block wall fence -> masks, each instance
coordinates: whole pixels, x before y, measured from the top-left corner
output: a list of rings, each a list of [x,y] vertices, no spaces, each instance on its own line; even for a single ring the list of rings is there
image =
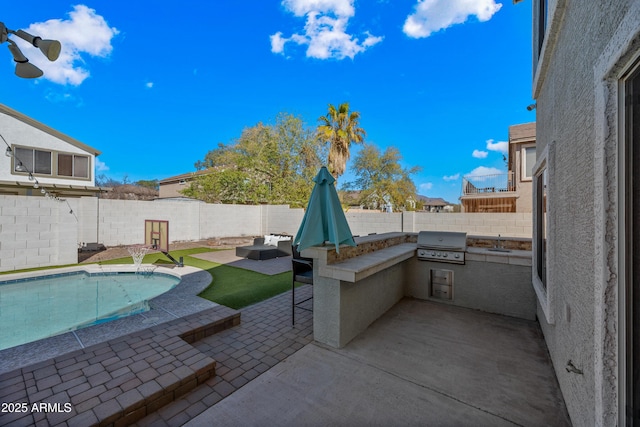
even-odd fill
[[[271,233],[295,234],[304,216],[304,209],[292,209],[285,205],[228,205],[178,201],[141,201],[113,200],[85,197],[59,202],[42,197],[0,195],[0,271],[11,271],[20,269],[77,263],[77,249],[86,243],[101,243],[108,247],[144,243],[144,220],[169,220],[169,242],[200,240],[212,238],[260,236]],[[412,212],[385,213],[345,212],[353,235],[390,232],[417,232],[423,230],[463,231],[473,235],[519,237],[531,237],[531,214],[521,213],[482,214],[478,213],[434,213]]]

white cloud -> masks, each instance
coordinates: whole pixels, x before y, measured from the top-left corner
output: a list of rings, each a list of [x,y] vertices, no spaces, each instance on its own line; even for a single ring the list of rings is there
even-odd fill
[[[349,17],[353,16],[355,13],[353,6],[353,0],[283,0],[281,4],[296,16],[301,17],[312,12],[332,13]]]
[[[480,159],[483,159],[487,157],[489,152],[478,150],[477,149],[473,151],[472,156],[472,157]]]
[[[284,37],[280,31],[270,36],[271,46],[271,52],[284,55],[285,45],[290,42],[299,45],[307,46],[306,56],[319,59],[343,59],[347,57],[353,59],[356,54],[360,53],[382,41],[382,37],[373,36],[365,30],[363,41],[346,31],[349,21],[355,14],[355,10],[353,6],[353,0],[282,0],[282,6],[297,17],[305,17],[306,21],[303,33],[295,33],[288,37]]]
[[[97,158],[95,160],[95,165],[96,171],[101,172],[108,171],[109,169],[109,167],[103,162]]]
[[[433,183],[427,182],[429,183],[423,183],[418,186],[420,192],[425,192],[431,190],[433,187]]]
[[[59,103],[74,102],[78,105],[82,105],[82,100],[78,98],[70,93],[61,93],[58,91],[51,90],[47,90],[45,94],[46,99],[53,103]]]
[[[508,150],[508,142],[506,141],[502,141],[494,142],[493,138],[488,140],[486,142],[486,148],[491,151],[495,151],[500,152],[504,154],[507,154]]]
[[[506,171],[493,167],[491,167],[479,166],[470,172],[464,175],[467,177],[475,177],[487,175],[491,175],[504,174],[505,172]]]
[[[154,84],[154,83],[149,81],[149,83],[148,81],[145,85],[145,87],[149,89],[153,88]]]
[[[270,36],[271,44],[271,51],[274,53],[283,53],[285,43],[289,40],[287,39],[282,37],[282,32],[278,32]]]
[[[404,24],[403,29],[404,33],[413,38],[423,38],[428,37],[433,33],[448,28],[453,25],[463,23],[471,16],[476,16],[478,20],[482,22],[487,21],[503,6],[499,3],[495,3],[495,0],[419,0],[414,8],[414,13],[408,16]]]
[[[454,181],[459,179],[461,174],[457,173],[456,174],[448,176],[444,176],[443,179],[445,181]]]
[[[62,48],[59,58],[54,62],[50,62],[36,48],[16,37],[11,37],[19,44],[22,51],[34,65],[43,70],[45,78],[57,84],[79,86],[90,74],[87,65],[87,57],[107,58],[111,53],[112,49],[111,40],[120,32],[114,27],[110,27],[102,16],[98,15],[96,11],[84,5],[76,5],[70,13],[68,20],[54,19],[44,22],[31,24],[25,31],[31,34],[39,36],[45,39],[54,39],[61,42]]]

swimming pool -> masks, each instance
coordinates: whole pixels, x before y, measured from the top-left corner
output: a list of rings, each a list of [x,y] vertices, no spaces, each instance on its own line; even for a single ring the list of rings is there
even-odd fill
[[[149,310],[149,300],[171,289],[180,282],[180,278],[172,275],[154,272],[98,272],[75,271],[44,276],[5,280],[0,277],[0,350],[85,327]]]

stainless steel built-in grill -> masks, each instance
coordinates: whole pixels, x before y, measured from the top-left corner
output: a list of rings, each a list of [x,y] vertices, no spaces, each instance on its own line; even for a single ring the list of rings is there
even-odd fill
[[[466,238],[466,233],[462,232],[426,231],[422,231],[418,233],[417,246],[417,256],[419,260],[425,260],[450,263],[465,264]]]

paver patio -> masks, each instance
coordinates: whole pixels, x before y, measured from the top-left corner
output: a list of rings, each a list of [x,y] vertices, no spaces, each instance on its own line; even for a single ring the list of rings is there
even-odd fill
[[[435,425],[571,425],[537,323],[429,302],[405,299],[343,349],[332,349],[313,342],[312,311],[297,310],[295,328],[291,326],[291,295],[290,291],[237,312],[221,306],[53,359],[0,375],[0,402],[71,403],[71,411],[0,414],[0,426],[40,425],[83,426],[95,425],[180,426],[239,425],[332,425],[383,424],[393,421],[403,425],[431,423]],[[306,285],[295,292],[300,301],[311,295],[312,288]]]
[[[163,324],[0,375],[0,402],[29,403],[27,412],[0,413],[0,426],[46,425],[50,426],[131,425],[137,421],[141,425],[181,425],[301,348],[312,339],[312,312],[300,311],[295,328],[291,327],[289,292],[246,308],[240,312],[220,306],[177,320]],[[33,403],[61,404],[54,412],[45,413],[31,410]],[[302,299],[312,291],[309,286],[296,292]],[[65,403],[71,403],[69,411],[64,408]]]

